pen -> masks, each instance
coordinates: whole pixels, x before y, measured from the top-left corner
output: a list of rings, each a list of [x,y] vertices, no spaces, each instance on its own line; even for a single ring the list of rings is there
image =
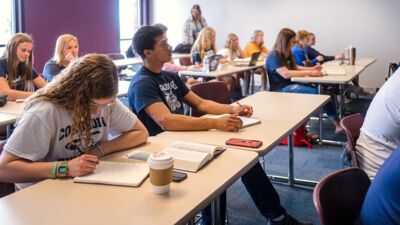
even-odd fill
[[[253,111],[252,107],[248,108],[246,106],[245,111],[245,112],[249,112],[250,111],[252,115]],[[239,101],[235,101],[237,102],[235,103],[241,107],[243,107],[243,106]]]

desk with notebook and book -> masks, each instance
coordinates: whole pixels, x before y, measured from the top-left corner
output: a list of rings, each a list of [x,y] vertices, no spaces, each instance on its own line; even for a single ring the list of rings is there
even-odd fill
[[[0,216],[2,220],[2,225],[15,224],[29,224],[33,225],[50,224],[101,224],[105,225],[124,224],[183,224],[189,221],[199,212],[258,162],[257,154],[245,151],[239,151],[227,148],[222,154],[215,158],[211,162],[195,173],[188,173],[188,178],[180,183],[172,183],[170,194],[161,196],[152,193],[151,186],[149,179],[145,179],[138,187],[134,188],[125,186],[82,184],[74,183],[72,179],[49,179],[0,199]],[[134,149],[146,152],[157,152],[171,145],[170,140],[165,141],[152,136],[147,143]],[[102,160],[108,161],[141,162],[122,158],[128,154],[132,149],[105,156]],[[201,187],[194,191],[193,187]]]

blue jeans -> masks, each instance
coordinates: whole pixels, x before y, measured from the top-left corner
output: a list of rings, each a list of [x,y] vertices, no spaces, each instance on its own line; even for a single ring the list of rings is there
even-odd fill
[[[241,179],[247,191],[261,214],[268,219],[272,219],[277,217],[283,214],[286,214],[286,210],[281,206],[279,196],[260,164],[258,163],[251,168],[248,172],[243,175]],[[209,205],[202,212],[202,224],[205,225],[211,224],[211,210]],[[222,196],[221,201],[221,211],[223,215],[225,214],[226,206],[226,196]],[[220,216],[223,221],[225,220],[225,216]]]
[[[281,89],[281,92],[294,93],[313,94],[318,94],[318,92],[316,88],[304,85],[298,84],[290,84]],[[334,101],[331,95],[331,100],[325,105],[323,106],[323,110],[328,116],[330,120],[334,120],[338,119],[336,112]]]

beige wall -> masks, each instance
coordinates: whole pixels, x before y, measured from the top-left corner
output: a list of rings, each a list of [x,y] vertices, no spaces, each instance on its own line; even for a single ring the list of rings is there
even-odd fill
[[[254,29],[262,29],[265,34],[265,42],[268,48],[271,48],[280,29],[286,27],[296,30],[304,28],[313,32],[317,35],[317,43],[316,48],[325,54],[334,54],[341,51],[352,43],[357,49],[357,55],[361,57],[374,57],[379,60],[366,70],[361,77],[361,85],[370,88],[375,88],[381,86],[387,73],[388,62],[400,61],[400,1],[396,0],[323,0],[306,0],[302,1],[286,0],[201,0],[197,1],[189,0],[153,0],[151,6],[153,16],[152,21],[163,23],[169,27],[168,35],[171,44],[175,45],[181,41],[181,31],[184,21],[190,14],[190,9],[193,4],[200,4],[204,15],[209,25],[213,26],[217,31],[217,46],[221,47],[228,32],[236,32],[240,38],[241,46],[245,45]]]

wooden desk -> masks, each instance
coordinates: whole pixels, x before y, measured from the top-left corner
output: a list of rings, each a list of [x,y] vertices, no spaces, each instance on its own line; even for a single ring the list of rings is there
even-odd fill
[[[226,132],[215,130],[204,131],[180,132],[166,131],[156,136],[167,141],[173,141],[177,140],[211,144],[225,146],[225,141],[231,138],[239,138],[260,140],[264,143],[260,148],[256,149],[240,147],[234,147],[239,149],[256,152],[261,156],[265,155],[277,145],[284,137],[289,136],[289,154],[288,177],[271,176],[272,180],[283,181],[287,182],[291,185],[298,184],[310,186],[314,186],[316,182],[295,178],[294,171],[294,155],[292,139],[292,132],[296,129],[308,119],[313,113],[318,111],[325,104],[329,101],[329,96],[323,95],[297,94],[272,92],[260,92],[247,97],[240,101],[243,104],[248,104],[253,106],[254,112],[254,117],[261,118],[261,124],[259,124],[242,129],[238,132]]]
[[[20,114],[22,114],[25,104],[26,103],[17,103],[12,101],[8,101],[3,107],[0,107],[0,125],[8,125],[14,123],[17,118]],[[117,97],[127,96],[128,91],[130,83],[130,81],[119,81],[119,88],[118,92]]]
[[[223,65],[223,68],[215,70],[215,71],[208,72],[202,71],[195,71],[189,70],[183,71],[179,71],[180,76],[185,76],[202,77],[215,78],[221,76],[229,75],[241,72],[255,69],[264,66],[264,62],[256,62],[258,63],[254,66],[248,67],[244,66],[242,67],[234,66],[234,64],[227,64]]]
[[[367,67],[376,61],[376,59],[374,58],[357,58],[355,62],[355,66],[360,66]],[[347,61],[337,60],[334,60],[326,62],[322,65],[326,65],[328,66],[332,65],[335,66],[344,65],[348,65],[348,59]]]
[[[345,63],[341,65],[338,65],[333,62],[329,64],[329,62],[323,65],[323,67],[337,68],[341,68],[345,70],[346,75],[334,76],[330,75],[319,77],[292,77],[290,81],[301,83],[316,83],[318,87],[318,92],[319,94],[323,93],[322,84],[337,84],[339,87],[339,93],[340,97],[339,106],[339,118],[343,118],[344,111],[345,107],[344,92],[344,86],[357,77],[370,65],[377,60],[373,58],[357,58],[355,65],[348,65]],[[322,115],[320,115],[320,121],[319,125],[320,129],[319,128],[320,132],[319,136],[321,141],[323,138],[323,128]],[[342,143],[334,141],[326,140],[325,143],[337,144],[341,145]]]
[[[113,61],[117,68],[124,67],[131,65],[142,64],[142,59],[139,57],[135,57],[133,58],[126,58],[122,59],[114,60]],[[192,55],[189,54],[178,54],[174,53],[172,56],[173,59],[178,58],[187,57]]]
[[[257,152],[261,156],[265,155],[285,137],[289,135],[309,118],[313,113],[318,111],[321,107],[329,101],[329,96],[325,95],[295,94],[290,93],[268,92],[258,92],[239,101],[242,104],[247,104],[253,106],[254,112],[253,116],[260,119],[262,123],[241,129],[239,132],[225,132],[217,130],[201,131],[186,131],[182,132],[172,131],[166,131],[156,136],[170,140],[177,140],[211,144],[225,146],[225,141],[231,138],[239,138],[260,140],[264,143],[259,149],[237,147],[239,148]]]
[[[152,193],[149,179],[145,180],[141,186],[136,188],[115,186],[73,183],[71,179],[46,180],[23,190],[0,199],[0,216],[2,225],[39,225],[48,224],[67,225],[76,224],[95,225],[138,224],[155,225],[184,224],[197,214],[200,210],[209,204],[234,182],[258,162],[257,154],[251,152],[229,149],[214,159],[197,173],[189,173],[187,179],[180,183],[172,183],[170,195],[157,195]],[[151,139],[149,144],[139,148],[143,150],[157,151],[166,146],[162,142],[158,143],[155,139]],[[106,157],[109,160],[118,159],[125,152]]]
[[[117,97],[120,97],[127,96],[130,84],[130,81],[127,81],[119,80]]]

